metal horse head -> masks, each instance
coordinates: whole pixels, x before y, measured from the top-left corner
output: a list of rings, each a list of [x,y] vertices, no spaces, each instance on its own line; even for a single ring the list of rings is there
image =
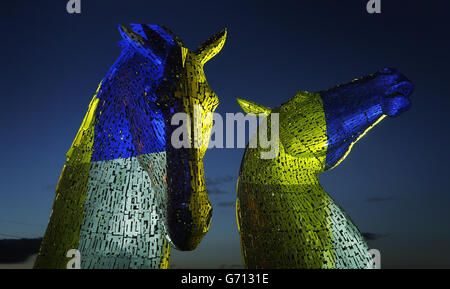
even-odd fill
[[[263,148],[247,148],[242,161],[238,183],[237,217],[240,230],[244,262],[248,268],[366,268],[371,261],[367,245],[356,227],[348,216],[323,189],[319,182],[318,174],[337,166],[349,153],[354,144],[386,116],[395,117],[408,109],[410,105],[409,97],[413,90],[413,84],[404,76],[394,69],[385,68],[373,74],[330,89],[313,93],[302,91],[298,93],[287,102],[275,108],[271,109],[249,101],[237,99],[245,113],[264,114],[269,119],[275,113],[279,113],[279,154],[273,159],[261,159],[259,153]]]
[[[167,29],[157,25],[131,24],[118,27],[123,39],[119,44],[122,49],[121,54],[99,86],[89,106],[88,111],[67,155],[67,159],[58,183],[50,221],[35,266],[37,268],[64,268],[69,260],[65,254],[72,249],[78,249],[81,254],[81,268],[167,268],[169,264],[169,243],[182,250],[193,250],[208,230],[211,219],[211,206],[205,188],[203,161],[212,125],[212,119],[201,114],[199,120],[192,123],[190,129],[201,132],[202,145],[179,149],[173,147],[171,137],[174,128],[170,119],[179,112],[193,117],[196,106],[200,106],[205,115],[214,111],[220,101],[208,85],[202,66],[222,49],[226,36],[226,29],[213,36],[193,52],[189,51],[175,35]]]

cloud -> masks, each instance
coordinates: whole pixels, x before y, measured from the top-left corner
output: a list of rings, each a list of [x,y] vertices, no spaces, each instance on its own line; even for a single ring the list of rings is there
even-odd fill
[[[221,185],[221,184],[233,181],[234,177],[230,175],[226,175],[222,177],[212,178],[206,178],[206,182],[207,186],[212,186]]]
[[[234,207],[236,204],[236,202],[219,202],[217,205],[217,206],[222,207]]]
[[[226,194],[229,192],[224,190],[221,187],[222,184],[230,182],[234,180],[234,177],[230,175],[225,175],[225,176],[214,178],[206,178],[207,191],[209,195],[214,194]]]
[[[36,239],[4,239],[0,240],[0,263],[9,264],[17,263],[22,262],[27,260],[30,256],[38,253],[42,238]]]
[[[394,200],[396,199],[392,197],[370,197],[372,198],[367,198],[366,201],[369,202],[373,203],[389,201]]]
[[[388,234],[382,234],[366,232],[363,232],[362,235],[366,241],[374,241],[388,236]]]

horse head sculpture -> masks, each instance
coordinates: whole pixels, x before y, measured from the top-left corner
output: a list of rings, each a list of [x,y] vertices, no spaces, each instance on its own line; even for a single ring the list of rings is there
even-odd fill
[[[247,148],[242,161],[238,182],[237,216],[245,265],[250,268],[365,268],[371,261],[367,246],[359,231],[347,215],[323,189],[319,182],[318,174],[333,168],[346,158],[354,144],[386,116],[396,117],[408,109],[410,105],[409,97],[413,90],[413,84],[404,76],[395,69],[385,68],[373,74],[330,89],[313,93],[303,91],[298,93],[286,103],[276,108],[271,109],[249,101],[237,99],[244,112],[265,115],[270,122],[270,114],[279,113],[279,153],[274,159],[261,159],[259,154],[262,148]]]
[[[195,106],[200,106],[206,115],[217,107],[219,100],[208,84],[202,66],[220,51],[225,42],[226,30],[217,33],[192,53],[169,29],[157,25],[131,24],[118,27],[123,40],[118,44],[122,49],[121,54],[99,86],[89,106],[88,111],[68,153],[57,187],[50,220],[35,264],[35,268],[65,268],[68,261],[67,252],[71,249],[79,249],[82,268],[167,268],[169,264],[169,244],[181,250],[194,250],[208,230],[211,219],[211,207],[205,187],[203,161],[212,126],[212,119],[200,115],[200,120],[192,123],[190,129],[201,132],[202,145],[179,149],[172,147],[171,135],[175,128],[171,123],[172,117],[178,113],[193,116]]]

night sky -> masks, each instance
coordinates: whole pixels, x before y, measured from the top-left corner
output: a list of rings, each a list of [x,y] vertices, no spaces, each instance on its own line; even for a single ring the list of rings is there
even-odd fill
[[[2,3],[0,10],[2,37],[0,48],[1,127],[0,206],[0,239],[19,237],[42,237],[48,221],[57,181],[69,149],[99,82],[120,54],[118,24],[135,23],[161,24],[171,29],[192,50],[224,27],[228,28],[227,41],[220,54],[204,65],[207,80],[220,99],[218,113],[240,112],[236,97],[252,100],[267,106],[278,106],[300,90],[317,91],[372,73],[385,66],[395,67],[415,84],[411,110],[397,118],[387,118],[357,144],[347,159],[335,169],[319,176],[323,187],[347,212],[363,233],[370,239],[369,245],[381,251],[382,267],[450,267],[450,181],[448,166],[450,159],[449,141],[450,69],[449,17],[450,5],[449,1],[402,1],[382,0],[382,14],[372,16],[366,12],[366,1],[186,1],[82,0],[82,14],[69,16],[65,8],[67,1],[9,1]],[[234,209],[236,180],[244,149],[210,149],[205,156],[205,168],[208,188],[214,210],[211,228],[197,250],[190,252],[172,251],[172,263],[174,268],[237,268],[242,266],[239,238]]]

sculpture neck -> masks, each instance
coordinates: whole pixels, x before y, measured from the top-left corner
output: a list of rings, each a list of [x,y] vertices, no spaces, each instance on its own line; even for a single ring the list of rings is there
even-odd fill
[[[259,149],[246,148],[240,171],[240,180],[256,184],[261,182],[265,185],[284,186],[320,186],[318,179],[318,173],[323,170],[325,163],[325,156],[302,158],[296,158],[286,153],[282,143],[280,143],[278,157],[274,159],[261,159]]]

